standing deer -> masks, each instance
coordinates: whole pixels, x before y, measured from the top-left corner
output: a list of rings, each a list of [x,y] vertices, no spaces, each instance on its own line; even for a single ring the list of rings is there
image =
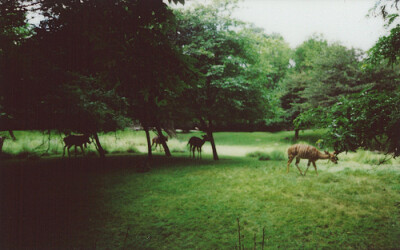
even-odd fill
[[[152,144],[151,146],[152,148],[155,143],[155,149],[157,149],[157,146],[160,145],[160,150],[161,152],[161,147],[163,140],[166,142],[168,141],[168,137],[166,137],[162,135],[163,136],[155,136],[152,140]]]
[[[68,155],[70,158],[70,151],[69,151],[72,146],[75,146],[75,156],[76,158],[77,150],[78,145],[81,149],[83,155],[84,155],[83,144],[87,149],[87,143],[91,144],[89,137],[89,135],[84,134],[82,135],[70,135],[64,138],[64,141],[65,145],[63,151],[63,158],[65,154],[65,149],[68,148]]]
[[[301,175],[303,175],[301,170],[298,165],[300,161],[300,159],[308,159],[307,169],[306,170],[304,174],[304,177],[310,165],[310,163],[312,163],[315,169],[317,175],[318,175],[317,168],[315,162],[319,159],[326,159],[330,160],[334,163],[337,164],[338,159],[336,155],[338,154],[335,152],[332,154],[326,151],[323,153],[317,150],[315,147],[307,145],[300,144],[296,144],[289,147],[288,152],[288,157],[289,159],[287,165],[287,173],[289,173],[289,167],[294,158],[296,158],[296,162],[295,164],[298,169],[299,170]]]
[[[198,156],[200,159],[201,157],[201,149],[205,142],[208,141],[209,141],[209,139],[207,135],[202,135],[203,140],[197,137],[191,137],[189,140],[188,145],[190,145],[190,151],[188,152],[193,152],[193,158],[195,158],[195,151],[197,148]]]

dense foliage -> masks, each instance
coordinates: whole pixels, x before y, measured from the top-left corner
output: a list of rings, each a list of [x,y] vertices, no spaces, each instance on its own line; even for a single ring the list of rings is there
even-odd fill
[[[376,2],[375,7],[370,10],[370,14],[376,17],[378,16],[382,17],[385,22],[385,27],[390,29],[390,34],[385,36],[380,37],[376,43],[369,51],[369,60],[375,63],[379,63],[386,60],[389,64],[393,64],[397,63],[400,55],[400,25],[398,17],[399,17],[399,0],[390,0],[384,1],[380,0]]]
[[[340,152],[346,151],[354,151],[360,147],[367,149],[373,149],[392,153],[396,156],[400,156],[400,88],[393,92],[380,92],[376,90],[365,90],[359,94],[355,94],[348,97],[344,97],[332,107],[332,111],[328,114],[327,121],[331,140],[333,140],[335,149]]]
[[[238,124],[245,126],[263,120],[266,116],[268,103],[267,90],[269,84],[273,86],[284,73],[278,72],[284,63],[287,67],[289,58],[284,59],[277,55],[268,59],[269,50],[284,44],[281,38],[271,38],[263,35],[253,29],[245,29],[239,33],[234,30],[246,27],[240,22],[231,18],[230,14],[234,6],[217,2],[213,5],[196,5],[191,9],[175,12],[179,23],[175,40],[178,46],[182,48],[183,53],[194,59],[194,65],[202,76],[195,85],[186,90],[182,102],[186,104],[186,112],[192,114],[202,128],[207,133],[213,148],[214,158],[218,158],[212,134],[215,126],[231,128]]]

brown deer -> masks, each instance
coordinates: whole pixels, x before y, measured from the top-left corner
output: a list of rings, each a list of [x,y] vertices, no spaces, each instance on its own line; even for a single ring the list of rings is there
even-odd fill
[[[318,175],[317,168],[315,162],[319,159],[327,159],[331,161],[336,164],[338,160],[336,151],[332,154],[326,151],[323,153],[317,150],[315,147],[307,145],[301,144],[296,144],[289,147],[288,152],[288,157],[289,159],[287,165],[287,173],[289,173],[289,167],[294,158],[296,158],[296,162],[295,164],[299,171],[302,176],[303,174],[301,170],[298,165],[300,161],[300,159],[308,159],[307,169],[306,170],[304,174],[304,177],[310,165],[310,163],[312,163],[315,169],[317,175]]]
[[[160,150],[161,152],[161,147],[163,140],[166,142],[168,141],[168,137],[166,137],[162,135],[163,136],[156,136],[152,139],[152,143],[151,147],[153,147],[153,145],[155,145],[155,149],[157,149],[158,144],[160,146]]]
[[[207,135],[202,135],[203,140],[197,137],[191,137],[189,140],[188,145],[190,145],[190,149],[189,151],[190,153],[193,152],[193,158],[195,158],[195,151],[197,148],[198,156],[200,159],[201,157],[201,149],[205,142],[208,141],[209,141],[209,139]]]
[[[63,158],[65,154],[65,150],[67,147],[68,153],[69,158],[70,156],[70,151],[69,151],[72,146],[75,146],[75,156],[76,158],[77,150],[78,145],[81,149],[83,155],[85,154],[83,148],[83,144],[87,149],[87,143],[91,143],[89,137],[90,139],[90,136],[85,134],[79,134],[77,135],[70,135],[66,137],[63,139],[65,144],[63,151]]]

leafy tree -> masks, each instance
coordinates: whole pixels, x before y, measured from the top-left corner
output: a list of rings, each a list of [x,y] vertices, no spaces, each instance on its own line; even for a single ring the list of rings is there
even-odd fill
[[[327,121],[329,130],[328,135],[334,147],[338,152],[349,151],[354,151],[358,148],[381,150],[391,154],[395,157],[400,155],[400,132],[399,128],[400,124],[400,88],[393,92],[384,91],[386,92],[368,89],[358,94],[354,94],[348,97],[342,97],[339,102],[333,105],[331,112],[329,112]]]
[[[292,56],[292,51],[289,46],[279,34],[273,34],[269,35],[265,34],[264,30],[249,24],[239,31],[240,35],[247,39],[246,46],[247,53],[252,59],[252,63],[248,65],[247,70],[248,77],[254,85],[258,85],[263,88],[265,98],[259,100],[265,107],[268,111],[263,121],[258,122],[260,126],[265,126],[262,128],[273,129],[277,129],[282,128],[282,116],[286,113],[281,107],[279,98],[282,94],[282,90],[280,84],[285,78],[289,70],[290,60]]]
[[[176,99],[179,94],[190,84],[192,77],[196,74],[186,56],[181,53],[170,40],[169,34],[175,31],[176,27],[174,16],[161,1],[158,7],[150,6],[150,9],[157,9],[158,13],[154,16],[151,11],[146,22],[139,25],[136,29],[131,27],[142,19],[140,13],[142,9],[135,5],[128,8],[134,10],[138,8],[139,13],[132,12],[124,13],[128,18],[126,27],[120,26],[117,28],[113,27],[114,33],[118,34],[118,37],[127,37],[119,47],[109,49],[116,52],[115,62],[111,67],[111,74],[107,75],[119,83],[116,89],[119,93],[127,98],[131,108],[129,116],[140,121],[145,130],[148,143],[148,152],[151,157],[151,144],[149,134],[149,127],[155,127],[159,135],[162,136],[162,125],[172,119],[173,119]],[[167,156],[171,155],[165,141],[161,141]]]
[[[288,126],[291,127],[293,122],[304,110],[302,105],[308,101],[302,94],[306,88],[308,84],[312,81],[312,78],[308,72],[293,72],[288,74],[284,80],[283,83],[285,89],[283,94],[280,99],[282,108],[286,111],[284,115],[285,120],[287,120]],[[299,130],[301,128],[306,127],[310,126],[309,125],[307,120],[307,124],[295,124],[295,139],[298,140]]]
[[[398,107],[400,106],[400,85],[399,70],[396,68],[389,68],[384,65],[386,60],[392,65],[398,62],[399,50],[399,23],[391,31],[390,35],[382,37],[378,41],[369,52],[369,57],[363,63],[361,67],[362,71],[360,81],[369,84],[368,88],[358,93],[346,96],[342,96],[338,102],[332,106],[331,110],[327,115],[326,124],[329,126],[328,135],[336,150],[340,152],[346,151],[354,151],[359,148],[380,150],[392,155],[395,157],[400,155],[400,111]],[[374,10],[376,15],[381,15],[386,21],[386,27],[393,25],[398,21],[398,0],[392,1],[377,1]]]
[[[400,25],[395,26],[392,30],[391,28],[390,35],[380,37],[378,41],[369,51],[369,58],[371,62],[378,62],[382,61],[387,60],[389,64],[393,64],[397,62],[398,62],[400,55]]]
[[[361,63],[360,60],[362,53],[354,49],[349,49],[339,44],[329,44],[323,40],[310,39],[296,49],[295,58],[297,58],[296,65],[291,76],[285,80],[287,92],[281,99],[284,107],[288,109],[290,117],[287,118],[293,119],[295,130],[295,138],[297,139],[299,130],[304,128],[321,126],[321,121],[323,121],[326,113],[333,104],[337,102],[340,97],[359,92],[371,84],[366,78],[360,67]],[[313,52],[318,50],[318,55]],[[316,47],[316,49],[311,48]]]
[[[6,106],[5,101],[5,85],[9,79],[8,75],[10,71],[14,73],[14,69],[10,67],[10,63],[16,55],[19,48],[32,34],[32,27],[26,22],[26,11],[23,7],[21,1],[9,0],[0,2],[0,122],[2,130],[8,130],[14,141],[16,139],[11,129],[14,122],[13,115],[14,107]]]
[[[328,41],[321,35],[315,34],[305,41],[295,49],[294,56],[293,61],[294,59],[295,68],[296,72],[303,72],[314,69],[315,64],[315,60],[318,59],[328,46]]]
[[[229,16],[235,4],[223,1],[215,1],[209,5],[194,5],[192,9],[182,10],[177,10],[175,14],[178,20],[178,27],[175,39],[178,46],[182,48],[184,54],[195,59],[194,66],[201,74],[195,85],[185,91],[182,100],[185,105],[187,115],[198,122],[200,126],[207,134],[212,147],[214,160],[218,159],[213,133],[216,125],[225,125],[236,121],[243,124],[248,124],[264,117],[266,112],[264,106],[266,102],[264,89],[261,81],[251,81],[259,76],[253,76],[251,65],[255,62],[248,50],[250,41],[244,34],[236,31],[240,23]]]
[[[399,61],[400,53],[400,25],[398,17],[399,17],[399,0],[395,0],[383,1],[380,0],[376,2],[375,7],[370,10],[370,14],[376,17],[381,16],[384,20],[386,22],[385,27],[390,29],[390,35],[380,37],[378,41],[369,51],[369,61],[378,64],[382,61],[388,61],[388,63],[392,65]]]
[[[262,28],[258,28],[251,24],[249,24],[241,29],[239,32],[241,39],[247,39],[247,41],[245,40],[246,53],[252,58],[252,64],[248,65],[249,69],[249,74],[253,74],[253,81],[261,82],[267,89],[274,89],[278,87],[278,83],[285,77],[288,70],[289,62],[292,56],[292,51],[287,42],[284,41],[283,37],[278,34],[267,35]]]
[[[45,18],[27,44],[21,47],[14,57],[7,62],[11,70],[6,72],[7,81],[4,87],[5,98],[4,102],[6,107],[14,107],[14,116],[18,119],[20,127],[26,129],[40,128],[73,129],[83,132],[113,130],[126,125],[126,115],[143,121],[144,114],[150,114],[148,126],[153,126],[166,116],[161,110],[172,97],[171,93],[185,85],[177,76],[185,66],[179,54],[167,40],[167,31],[171,26],[172,14],[161,0],[153,1],[138,0],[134,1],[46,1],[30,2],[29,7],[34,7],[42,13]],[[131,105],[128,113],[126,105]],[[185,1],[172,1],[176,3]]]
[[[293,54],[293,66],[281,84],[282,84],[284,90],[282,95],[280,98],[282,108],[285,110],[284,118],[291,127],[294,120],[309,107],[308,103],[309,99],[303,95],[308,87],[314,80],[314,76],[313,71],[315,67],[315,62],[326,49],[328,46],[328,42],[320,35],[313,35],[313,36],[296,48]],[[311,122],[304,120],[300,120],[298,119],[294,126],[295,130],[295,138],[297,141],[299,134],[299,130],[309,126]]]
[[[359,92],[365,87],[360,80],[361,71],[359,66],[360,62],[359,60],[361,53],[354,49],[348,49],[345,47],[338,44],[332,44],[326,48],[314,62],[314,68],[312,72],[312,80],[308,85],[303,94],[304,97],[309,100],[307,103],[311,108],[321,107],[328,107],[335,103],[340,96],[353,93]]]

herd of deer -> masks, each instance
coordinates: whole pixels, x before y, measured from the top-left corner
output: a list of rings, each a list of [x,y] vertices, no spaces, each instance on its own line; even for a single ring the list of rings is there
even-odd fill
[[[292,161],[296,158],[295,164],[299,171],[302,176],[303,174],[301,170],[298,165],[301,159],[307,159],[308,161],[307,168],[304,173],[304,177],[305,176],[310,165],[312,163],[317,175],[318,175],[317,168],[315,162],[319,159],[327,159],[332,162],[336,164],[338,160],[337,155],[337,151],[332,154],[326,151],[323,153],[319,151],[319,150],[312,146],[301,144],[296,144],[291,146],[288,150],[288,154],[287,173],[289,173],[289,168]],[[70,156],[70,151],[69,151],[72,146],[75,146],[75,157],[77,152],[77,147],[81,147],[82,154],[84,154],[83,145],[86,149],[88,143],[91,144],[90,136],[85,134],[79,135],[69,135],[64,138],[65,145],[63,149],[63,158],[65,155],[65,149],[67,149],[69,158]],[[190,150],[190,157],[195,158],[195,152],[196,150],[199,158],[201,158],[202,147],[209,139],[207,135],[203,135],[202,139],[194,136],[189,139],[188,143]],[[151,146],[155,145],[155,149],[159,144],[161,149],[162,142],[168,142],[168,137],[162,136],[157,136],[152,139],[152,144]],[[0,137],[0,149],[2,148],[5,138],[6,137]]]
[[[69,158],[70,156],[70,148],[75,145],[75,157],[77,153],[77,147],[81,147],[82,154],[84,154],[84,150],[83,147],[84,145],[86,149],[88,143],[90,144],[91,143],[89,135],[81,134],[79,135],[68,135],[68,136],[64,138],[64,143],[65,145],[63,149],[63,158],[65,155],[65,149],[67,149]],[[193,158],[195,158],[195,152],[197,149],[198,155],[198,157],[201,158],[202,146],[203,146],[205,142],[209,140],[207,136],[208,135],[203,135],[201,139],[197,137],[191,137],[189,140],[188,145],[190,145],[190,152],[193,152]],[[168,137],[162,136],[157,136],[152,139],[152,143],[151,147],[155,146],[156,149],[159,145],[161,150],[162,141],[168,142]]]
[[[190,138],[188,142],[190,155],[192,155],[192,151],[193,153],[193,158],[195,158],[195,152],[197,149],[198,157],[199,158],[201,158],[202,147],[206,141],[210,141],[209,140],[207,135],[202,135],[203,140],[199,138],[194,136]],[[158,145],[160,145],[160,149],[163,142],[163,141],[167,142],[168,141],[168,137],[162,136],[157,136],[152,139],[152,144],[151,146],[155,145],[155,147],[156,149]]]

